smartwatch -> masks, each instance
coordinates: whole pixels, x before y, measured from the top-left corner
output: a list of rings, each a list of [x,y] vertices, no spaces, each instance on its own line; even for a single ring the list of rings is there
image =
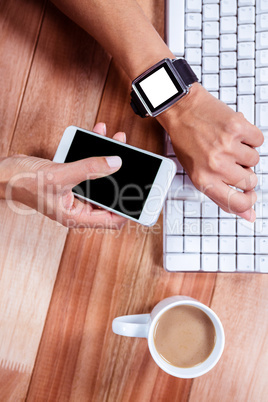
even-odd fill
[[[131,106],[135,113],[142,117],[152,116],[155,117],[164,111],[188,93],[190,88],[193,83],[199,80],[185,59],[173,59],[165,58],[147,70],[139,76],[132,82],[131,99]]]

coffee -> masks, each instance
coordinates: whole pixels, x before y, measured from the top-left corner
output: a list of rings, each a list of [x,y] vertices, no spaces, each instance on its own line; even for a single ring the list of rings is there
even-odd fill
[[[176,367],[185,368],[193,367],[201,363],[207,359],[213,350],[216,339],[216,334],[214,326],[211,320],[206,313],[199,308],[187,305],[180,305],[172,308],[163,313],[156,324],[154,331],[154,343],[157,351],[162,358],[170,364]]]

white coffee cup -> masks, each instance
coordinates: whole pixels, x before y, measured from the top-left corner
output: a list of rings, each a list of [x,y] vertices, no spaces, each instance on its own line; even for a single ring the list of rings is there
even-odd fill
[[[121,335],[132,337],[138,337],[147,338],[150,352],[153,358],[160,368],[169,374],[181,378],[194,378],[202,375],[206,373],[214,367],[220,358],[224,349],[225,337],[223,327],[217,315],[207,306],[192,298],[185,296],[172,296],[161,301],[156,305],[150,314],[129,315],[118,317],[113,320],[112,327],[114,333]],[[174,366],[163,359],[156,349],[154,342],[154,331],[156,324],[163,313],[172,308],[180,305],[192,306],[202,310],[210,319],[214,325],[216,337],[214,348],[206,360],[195,366],[187,368],[182,368]]]

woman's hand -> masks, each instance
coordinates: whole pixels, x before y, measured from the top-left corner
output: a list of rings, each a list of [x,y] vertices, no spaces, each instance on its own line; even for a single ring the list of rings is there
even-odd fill
[[[247,220],[254,221],[256,216],[252,207],[257,198],[254,189],[257,183],[257,177],[251,168],[259,162],[259,155],[255,148],[260,146],[264,139],[260,130],[245,119],[242,113],[236,113],[229,107],[209,94],[201,85],[196,83],[192,87],[188,95],[158,117],[159,121],[170,135],[175,153],[196,187],[210,198],[225,211],[237,214]]]
[[[90,227],[119,228],[125,223],[126,219],[120,216],[100,208],[76,198],[72,192],[72,188],[85,180],[94,180],[111,174],[120,169],[122,161],[118,156],[104,157],[94,157],[70,163],[57,163],[44,159],[22,155],[15,155],[7,158],[3,158],[0,162],[0,166],[1,198],[6,198],[11,206],[15,204],[11,201],[18,201],[36,210],[68,227]],[[96,133],[106,135],[106,127],[104,123],[97,123],[93,129]],[[125,133],[119,132],[112,138],[125,143]],[[20,209],[21,213],[25,213],[25,209]]]

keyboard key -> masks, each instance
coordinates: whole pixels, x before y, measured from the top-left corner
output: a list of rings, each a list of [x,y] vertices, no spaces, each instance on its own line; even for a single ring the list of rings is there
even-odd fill
[[[186,47],[201,47],[201,31],[186,31],[186,39],[185,43]]]
[[[215,21],[219,20],[219,5],[217,4],[207,4],[203,6],[203,21]]]
[[[238,63],[238,77],[247,77],[254,76],[255,74],[255,63],[253,59],[249,59],[247,60],[239,60]],[[268,77],[267,78],[268,80]]]
[[[256,237],[255,239],[255,243],[256,251],[254,251],[258,254],[267,254],[268,256],[268,237]]]
[[[238,6],[240,7],[244,6],[248,6],[255,5],[255,0],[238,0]]]
[[[222,52],[220,55],[220,68],[223,69],[232,69],[236,68],[236,63],[237,59],[236,52]]]
[[[200,253],[200,237],[198,236],[184,236],[184,251],[187,253]]]
[[[214,272],[218,270],[218,255],[216,254],[202,254],[202,270],[212,272]]]
[[[247,255],[239,254],[237,257],[237,269],[238,271],[249,272],[253,272],[254,270],[254,255]]]
[[[256,34],[256,48],[257,50],[262,49],[267,49],[268,47],[268,32],[260,32]]]
[[[268,218],[268,202],[256,202],[255,204],[255,208],[256,216],[259,218]]]
[[[202,85],[209,91],[218,91],[219,89],[219,75],[215,74],[203,74],[202,77]]]
[[[243,25],[239,25],[238,28],[238,40],[239,42],[244,41],[254,41],[255,39],[255,25],[251,24],[247,24]]]
[[[166,9],[167,17],[168,21],[166,34],[167,36],[167,42],[168,46],[172,52],[176,56],[184,56],[184,19],[185,21],[184,14],[184,1],[176,1],[168,0],[166,3]]]
[[[220,100],[228,104],[228,103],[232,104],[236,103],[236,88],[234,87],[221,87],[220,90]]]
[[[220,3],[220,13],[221,17],[225,16],[229,16],[236,15],[237,9],[237,5],[235,0],[221,0]]]
[[[234,272],[236,269],[236,256],[231,254],[220,254],[219,257],[219,270],[223,272]]]
[[[256,268],[255,268],[257,272],[266,273],[268,273],[268,255],[256,255],[255,258],[255,264]]]
[[[207,22],[203,22],[203,39],[215,39],[219,38],[219,22],[217,21],[205,21]]]
[[[236,237],[232,236],[221,236],[219,239],[219,249],[220,253],[228,253],[226,254],[232,253],[232,254],[236,252]]]
[[[229,219],[223,219],[219,221],[219,231],[220,235],[229,236],[234,236],[236,233],[236,220],[233,218]]]
[[[202,70],[203,74],[209,74],[214,73],[218,74],[219,72],[219,57],[203,57],[202,66]]]
[[[183,236],[167,236],[166,239],[166,252],[183,252]]]
[[[255,22],[255,7],[249,6],[251,7],[239,7],[238,10],[238,24],[254,24]]]
[[[187,13],[186,16],[186,29],[190,29],[201,30],[201,14],[197,13]]]
[[[247,221],[241,218],[238,218],[237,221],[237,235],[240,236],[253,236],[254,234],[254,223]]]
[[[213,218],[219,217],[218,216],[218,205],[211,201],[206,201],[202,203],[202,217]]]
[[[225,34],[220,36],[220,51],[224,52],[225,51],[236,51],[237,47],[237,43],[236,34]]]
[[[254,124],[255,116],[255,104],[254,95],[239,95],[237,98],[237,109],[238,111],[243,113],[244,117],[251,123]]]
[[[257,50],[256,53],[256,67],[264,67],[268,66],[268,50]]]
[[[266,0],[257,0],[256,7],[256,13],[259,14],[268,12],[268,1]]]
[[[256,86],[256,101],[259,102],[268,102],[268,85],[264,85],[260,86]]]
[[[202,1],[200,0],[186,0],[186,12],[197,12],[201,13],[202,7]]]
[[[237,240],[237,253],[240,254],[254,254],[254,237],[248,237],[244,236],[246,237],[238,237]]]
[[[219,54],[219,40],[217,39],[204,39],[202,45],[203,46],[202,48],[203,56],[218,56]]]
[[[196,218],[185,218],[183,228],[184,226],[184,234],[187,235],[200,235],[200,219]]]
[[[167,200],[166,205],[165,211],[166,217],[166,233],[171,235],[175,235],[182,234],[183,232],[183,201],[177,200]]]
[[[241,42],[239,43],[238,44],[238,59],[254,59],[255,53],[255,43],[253,42]]]
[[[237,84],[238,86],[238,93],[239,95],[250,94],[254,94],[255,92],[255,88],[254,77],[239,77],[238,80]]]
[[[256,124],[260,129],[260,130],[264,129],[268,129],[268,104],[262,103],[258,103],[260,104],[256,104]]]
[[[264,68],[257,68],[256,71],[256,85],[259,85],[268,84],[268,68],[262,67]]]
[[[233,34],[237,32],[237,21],[236,17],[230,16],[232,17],[222,17],[220,20],[220,33],[223,34]]]
[[[217,253],[218,251],[218,237],[216,236],[202,236],[202,253]]]
[[[256,17],[256,32],[267,31],[268,29],[268,13],[264,14],[258,14]]]
[[[208,218],[204,218],[206,219],[202,219],[202,234],[205,235],[214,236],[218,234],[218,219]]]
[[[221,70],[220,75],[220,86],[236,86],[236,70],[231,70],[227,69],[229,70]]]
[[[191,66],[192,65],[201,65],[201,49],[197,48],[186,48],[185,53],[185,58]]]
[[[198,254],[194,254],[190,253],[188,254],[170,253],[166,255],[166,269],[169,271],[193,271],[200,270],[200,255]]]
[[[255,227],[256,235],[259,236],[268,236],[268,219],[256,219],[255,223]]]
[[[184,216],[189,217],[200,217],[201,215],[201,210],[200,212],[201,207],[201,203],[197,201],[184,201]]]

